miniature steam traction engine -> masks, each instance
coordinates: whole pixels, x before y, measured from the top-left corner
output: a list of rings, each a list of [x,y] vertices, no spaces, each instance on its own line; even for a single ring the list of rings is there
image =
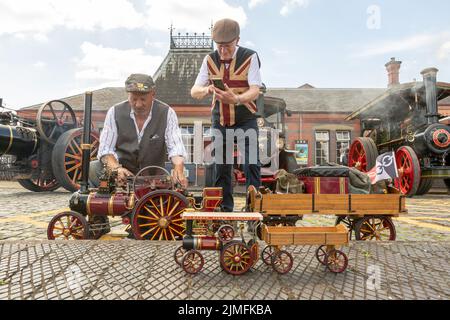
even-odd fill
[[[361,138],[357,138],[351,145],[349,155],[349,166],[354,167],[364,172],[368,171],[375,165],[375,161],[379,153],[395,150],[396,160],[400,178],[397,182],[400,191],[407,196],[422,195],[427,193],[430,189],[434,179],[443,179],[450,191],[450,126],[440,122],[442,117],[438,112],[438,101],[450,96],[450,83],[436,82],[437,69],[431,68],[422,71],[423,81],[399,85],[392,88],[382,95],[359,110],[350,115],[347,120],[360,118],[362,131]]]
[[[97,239],[109,231],[110,226],[107,217],[121,217],[123,224],[127,225],[134,238],[140,240],[174,240],[183,238],[185,228],[182,222],[181,215],[189,206],[195,210],[214,211],[221,202],[221,189],[215,188],[205,188],[202,197],[195,197],[184,190],[177,188],[169,172],[162,168],[155,166],[143,168],[133,178],[129,179],[125,190],[118,188],[115,183],[116,173],[105,170],[98,189],[88,189],[89,166],[92,150],[96,145],[89,140],[91,127],[89,126],[91,117],[92,93],[87,93],[85,103],[85,117],[83,140],[80,146],[82,153],[82,160],[80,190],[74,193],[70,200],[70,211],[60,213],[50,221],[47,231],[48,239]]]

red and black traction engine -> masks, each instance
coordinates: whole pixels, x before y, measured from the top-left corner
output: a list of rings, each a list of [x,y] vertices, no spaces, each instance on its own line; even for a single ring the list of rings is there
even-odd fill
[[[69,206],[71,211],[59,213],[50,221],[47,231],[48,239],[97,239],[110,230],[109,217],[120,217],[123,224],[128,226],[128,230],[133,238],[140,240],[174,240],[181,239],[185,233],[185,226],[180,215],[187,210],[193,210],[212,211],[217,210],[222,200],[221,188],[204,188],[202,196],[195,196],[176,186],[169,172],[162,168],[154,166],[143,168],[134,177],[129,179],[125,190],[116,186],[117,172],[112,172],[104,169],[100,181],[99,188],[88,188],[88,182],[90,158],[92,146],[90,139],[90,126],[92,101],[92,93],[88,92],[85,97],[84,133],[81,145],[82,153],[82,161],[80,189],[72,195]],[[200,221],[197,227],[204,227]]]

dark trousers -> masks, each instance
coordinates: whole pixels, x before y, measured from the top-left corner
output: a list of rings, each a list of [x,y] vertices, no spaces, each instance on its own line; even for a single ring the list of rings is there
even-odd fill
[[[243,157],[242,157],[244,172],[246,179],[246,190],[251,184],[259,189],[261,176],[260,173],[259,152],[258,141],[258,127],[255,119],[251,119],[242,123],[229,127],[224,127],[214,121],[212,126],[213,130],[213,140],[215,151],[215,171],[214,186],[223,188],[223,195],[222,210],[228,212],[232,212],[234,207],[232,177],[233,171],[233,162],[229,162],[233,160],[232,154],[234,149],[234,140],[236,141],[239,151]],[[214,131],[221,134],[222,139],[218,139]],[[221,148],[223,154],[217,152]],[[230,137],[237,136],[236,140]],[[221,156],[223,161],[218,161]],[[227,140],[227,130],[229,138]],[[244,150],[241,149],[244,145]],[[241,134],[243,131],[244,135]]]

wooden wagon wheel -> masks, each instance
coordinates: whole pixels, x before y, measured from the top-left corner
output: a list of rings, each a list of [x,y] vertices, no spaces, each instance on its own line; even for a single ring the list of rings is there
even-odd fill
[[[395,227],[390,217],[382,216],[366,216],[357,221],[355,225],[355,234],[356,240],[362,240],[366,241],[370,240],[387,241],[394,241],[396,238],[396,232]]]
[[[322,265],[326,265],[327,247],[327,245],[321,245],[316,251],[315,255],[317,259]]]
[[[76,128],[68,131],[61,135],[59,139],[58,139],[52,152],[52,165],[53,171],[60,184],[67,190],[73,192],[79,190],[80,186],[78,182],[81,178],[82,172],[82,151],[81,147],[83,134],[83,128]],[[96,160],[99,146],[99,135],[95,132],[91,132],[91,146],[90,157],[91,161]]]
[[[134,237],[139,240],[174,240],[181,239],[184,235],[185,231],[185,227],[181,218],[181,215],[189,205],[188,201],[184,196],[177,192],[170,190],[157,190],[147,194],[140,199],[133,211],[131,220],[131,224]]]
[[[227,242],[232,241],[235,235],[235,231],[234,228],[230,225],[223,225],[221,226],[220,226],[217,232],[219,240],[223,242]]]
[[[60,186],[60,185],[55,177],[48,179],[41,177],[36,178],[38,179],[20,179],[16,181],[23,187],[28,190],[35,192],[41,192],[54,191],[61,187]]]
[[[49,143],[54,144],[62,133],[70,129],[77,127],[76,115],[72,109],[66,102],[59,100],[52,100],[43,104],[38,110],[36,118],[37,131],[39,132],[41,138]]]
[[[367,172],[375,166],[378,153],[376,145],[374,141],[370,138],[364,138],[360,137],[355,140],[350,146],[348,164],[349,167],[354,167],[359,170],[363,172]]]
[[[415,195],[418,189],[420,183],[421,171],[419,161],[416,154],[412,148],[408,146],[401,146],[395,153],[396,160],[399,176],[399,186],[401,193],[410,197]]]
[[[277,248],[274,246],[268,245],[270,246],[266,246],[261,253],[261,258],[263,262],[267,265],[271,265],[272,258],[273,254],[277,251]]]
[[[175,251],[174,254],[174,258],[176,262],[179,266],[182,266],[182,261],[183,257],[187,251],[183,246],[179,246]]]
[[[183,256],[181,263],[182,267],[184,271],[190,274],[195,274],[199,272],[202,268],[204,264],[204,259],[202,255],[199,251],[195,250],[191,250],[186,253]]]
[[[345,253],[339,250],[335,249],[334,249],[329,252],[328,253],[325,258],[325,263],[327,267],[331,272],[336,273],[341,273],[345,271],[348,265],[348,259]]]
[[[220,255],[220,263],[224,271],[230,274],[237,275],[243,274],[249,270],[253,264],[251,253],[248,247],[243,243],[239,241],[232,241],[224,245]]]
[[[58,214],[52,218],[48,226],[47,231],[47,238],[50,240],[60,239],[67,240],[73,239],[76,240],[89,239],[89,226],[87,221],[85,217],[79,213],[72,211],[66,211]]]
[[[292,268],[293,264],[293,259],[292,255],[288,252],[284,250],[278,250],[280,251],[274,253],[272,256],[271,260],[271,264],[274,270],[280,274],[285,274],[289,272]]]

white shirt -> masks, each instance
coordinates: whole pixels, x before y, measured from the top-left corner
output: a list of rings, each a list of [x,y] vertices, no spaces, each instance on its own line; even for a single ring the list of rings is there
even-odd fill
[[[250,86],[255,85],[261,88],[262,83],[259,64],[257,55],[256,53],[252,55],[248,75],[248,82]],[[209,77],[207,64],[208,56],[206,56],[203,61],[198,75],[194,84],[200,86],[205,86],[209,85]],[[238,48],[237,46],[233,55],[233,58],[235,58]],[[228,68],[230,64],[225,64],[226,68]]]
[[[169,159],[174,156],[181,156],[185,159],[188,157],[183,143],[176,113],[173,109],[169,107],[167,117],[167,123],[165,133],[165,143],[167,147],[168,155]],[[100,160],[102,156],[109,154],[113,155],[118,160],[118,156],[115,150],[118,134],[115,118],[115,108],[111,107],[108,111],[105,120],[104,126],[100,138],[100,143],[97,158]],[[153,108],[152,108],[147,119],[145,121],[141,131],[139,130],[133,109],[131,109],[130,116],[133,119],[135,126],[139,144],[143,136],[146,127],[152,120],[152,116]],[[158,119],[153,119],[154,121],[158,121]]]

